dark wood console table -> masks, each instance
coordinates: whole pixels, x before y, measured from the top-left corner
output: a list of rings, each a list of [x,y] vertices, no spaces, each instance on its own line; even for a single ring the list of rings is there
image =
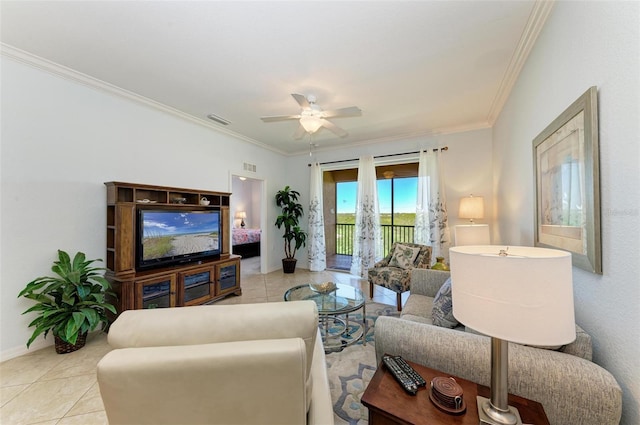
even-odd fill
[[[379,366],[363,395],[360,401],[369,409],[369,425],[450,425],[454,424],[465,425],[478,425],[479,421],[476,400],[476,396],[491,397],[489,388],[460,378],[454,377],[459,385],[463,388],[465,401],[467,406],[466,412],[460,415],[452,415],[444,412],[436,407],[430,400],[428,387],[431,380],[437,376],[451,376],[414,363],[408,362],[427,382],[427,388],[422,387],[414,397],[406,393],[383,364]],[[516,407],[519,411],[523,424],[548,425],[549,421],[540,403],[509,394],[509,405]]]

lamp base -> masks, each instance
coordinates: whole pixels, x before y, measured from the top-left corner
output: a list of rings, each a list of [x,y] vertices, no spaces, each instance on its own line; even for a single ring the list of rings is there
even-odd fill
[[[477,396],[477,404],[480,421],[480,425],[522,425],[522,421],[518,411],[515,407],[508,406],[508,412],[503,412],[496,409],[492,406],[490,401],[488,398]]]

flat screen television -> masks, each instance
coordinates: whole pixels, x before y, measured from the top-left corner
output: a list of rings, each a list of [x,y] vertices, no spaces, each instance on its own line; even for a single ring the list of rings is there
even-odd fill
[[[219,209],[195,210],[168,207],[160,209],[138,209],[138,224],[136,242],[136,269],[142,270],[198,261],[211,258],[219,257],[221,252],[221,213]]]

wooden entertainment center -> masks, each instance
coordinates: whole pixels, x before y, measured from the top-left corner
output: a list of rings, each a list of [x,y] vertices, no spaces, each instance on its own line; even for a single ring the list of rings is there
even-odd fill
[[[229,254],[230,236],[229,222],[230,193],[177,188],[118,182],[106,182],[107,194],[107,238],[106,265],[108,270],[105,276],[110,282],[118,298],[116,306],[119,313],[125,310],[134,309],[197,305],[220,299],[231,294],[241,295],[240,278],[240,256]],[[140,208],[166,209],[192,211],[220,210],[220,230],[219,241],[221,252],[219,257],[207,258],[193,262],[143,270],[136,270],[136,258],[138,221],[138,212]],[[208,205],[200,204],[203,197],[209,201]]]

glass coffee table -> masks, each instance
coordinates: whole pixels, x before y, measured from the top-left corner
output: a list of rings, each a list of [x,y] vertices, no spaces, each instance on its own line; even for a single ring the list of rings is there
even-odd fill
[[[285,292],[284,301],[313,300],[316,304],[318,309],[321,335],[326,352],[339,351],[349,345],[353,344],[361,339],[366,346],[367,323],[366,318],[365,296],[360,289],[344,284],[336,283],[336,290],[326,293],[321,293],[314,290],[307,284],[293,287]],[[362,319],[358,321],[348,315],[362,308]]]

